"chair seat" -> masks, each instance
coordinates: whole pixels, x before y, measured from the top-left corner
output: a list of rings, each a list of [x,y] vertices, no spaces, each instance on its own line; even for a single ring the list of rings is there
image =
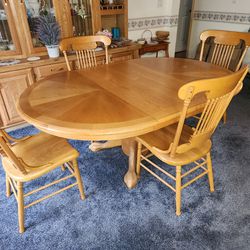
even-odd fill
[[[204,142],[202,146],[198,148],[194,148],[184,153],[178,154],[177,152],[174,157],[170,157],[170,154],[160,152],[157,150],[166,151],[169,149],[171,143],[173,143],[178,124],[177,123],[172,125],[168,126],[156,131],[137,137],[137,140],[150,150],[154,155],[167,164],[175,166],[180,165],[185,165],[197,160],[202,156],[207,154],[210,150],[211,146],[211,140]],[[193,133],[193,129],[186,125],[184,125],[181,136],[180,140],[180,144],[188,143],[190,138]]]
[[[44,133],[40,133],[33,136],[10,147],[17,157],[20,157],[27,166],[24,167],[28,174],[20,174],[7,157],[2,157],[3,166],[7,174],[12,178],[18,181],[23,181],[21,182],[29,181],[38,177],[46,173],[51,171],[64,163],[72,160],[78,157],[79,155],[78,151],[73,148],[65,139],[53,136]]]

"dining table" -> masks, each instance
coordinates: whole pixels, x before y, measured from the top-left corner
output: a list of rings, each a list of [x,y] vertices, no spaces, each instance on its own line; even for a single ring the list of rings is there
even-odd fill
[[[180,87],[189,82],[202,79],[220,77],[230,74],[228,70],[212,64],[195,60],[176,58],[142,58],[122,62],[106,64],[93,68],[58,73],[38,81],[23,92],[17,102],[17,111],[22,118],[42,131],[63,138],[79,140],[91,140],[97,149],[121,145],[124,153],[129,156],[128,169],[123,179],[129,189],[135,187],[138,180],[135,169],[137,145],[135,138],[140,135],[151,132],[177,122],[184,103],[178,97],[178,91]],[[192,102],[188,110],[188,117],[198,114],[204,105],[204,96],[197,96]]]

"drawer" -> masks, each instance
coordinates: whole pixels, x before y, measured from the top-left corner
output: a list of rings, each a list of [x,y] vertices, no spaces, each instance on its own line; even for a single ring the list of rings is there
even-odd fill
[[[119,62],[124,61],[130,60],[133,59],[133,53],[130,51],[126,51],[128,52],[123,52],[116,54],[112,54],[111,57],[111,63]]]
[[[67,71],[67,66],[65,62],[61,63],[59,63],[55,64],[42,66],[35,68],[34,67],[34,72],[36,76],[36,80],[39,80],[50,75],[52,75],[56,73],[61,72]]]

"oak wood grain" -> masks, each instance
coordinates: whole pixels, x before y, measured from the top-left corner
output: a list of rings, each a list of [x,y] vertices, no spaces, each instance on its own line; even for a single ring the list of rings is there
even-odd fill
[[[214,65],[202,62],[184,59],[164,58],[146,58],[122,62],[117,64],[102,65],[94,69],[81,70],[74,72],[67,72],[59,73],[49,77],[26,89],[20,98],[17,107],[19,113],[23,119],[45,132],[65,138],[85,140],[112,140],[129,138],[150,132],[178,121],[179,116],[182,108],[182,103],[178,98],[177,94],[180,87],[188,82],[200,79],[223,76],[229,73],[229,71]],[[200,97],[194,100],[191,104],[188,111],[188,115],[192,115],[198,112],[203,104],[204,100]]]

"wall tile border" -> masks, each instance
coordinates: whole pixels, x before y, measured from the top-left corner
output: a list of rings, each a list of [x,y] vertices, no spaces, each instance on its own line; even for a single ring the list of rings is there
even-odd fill
[[[239,13],[223,12],[205,11],[194,11],[193,18],[195,20],[204,21],[217,22],[232,23],[241,24],[245,24],[250,25],[250,13]]]
[[[166,27],[174,27],[178,25],[178,16],[176,15],[172,16],[165,16],[149,17],[145,17],[130,19],[128,21],[128,29],[129,31],[142,30],[153,28]]]

